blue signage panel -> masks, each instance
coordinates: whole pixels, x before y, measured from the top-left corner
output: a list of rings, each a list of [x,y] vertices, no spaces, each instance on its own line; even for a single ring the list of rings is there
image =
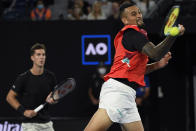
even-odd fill
[[[97,65],[101,62],[103,62],[107,65],[110,65],[111,63],[111,39],[110,35],[83,35],[81,41],[82,39],[82,64],[85,65]]]

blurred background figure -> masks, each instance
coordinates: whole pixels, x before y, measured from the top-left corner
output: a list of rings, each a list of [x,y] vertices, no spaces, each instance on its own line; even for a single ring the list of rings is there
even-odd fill
[[[100,3],[102,2],[96,1],[93,5],[91,13],[88,15],[87,19],[90,20],[105,20],[106,19],[106,15],[104,13],[101,8],[102,4]]]
[[[97,110],[99,102],[99,97],[102,85],[104,83],[104,79],[103,79],[105,74],[107,73],[107,68],[102,61],[98,66],[95,73],[92,76],[92,80],[90,81],[89,90],[88,88],[88,93],[90,100],[92,104],[92,114]]]
[[[50,6],[51,12],[52,12],[51,16],[51,20],[60,20],[58,19],[63,20],[67,19],[67,13],[68,13],[67,9],[68,3],[70,1],[64,0],[54,0],[54,4]]]
[[[91,5],[92,5],[98,0],[84,0],[87,2]]]
[[[148,13],[150,9],[156,5],[154,1],[155,0],[133,0],[135,1],[137,5],[140,9],[144,17],[147,13]]]
[[[68,16],[67,16],[69,20],[83,20],[87,19],[87,17],[84,13],[80,5],[76,3],[75,2],[73,10],[70,15],[69,13]]]
[[[79,6],[82,10],[85,15],[88,15],[89,14],[91,10],[91,6],[87,1],[81,0],[75,0],[75,4],[78,4]]]
[[[1,2],[4,2],[6,4],[6,8],[3,13],[3,19],[6,20],[26,20],[28,18],[27,15],[28,17],[27,12],[27,1],[25,0],[11,0],[5,1],[5,0]]]
[[[119,3],[117,2],[112,2],[112,10],[111,15],[106,19],[111,20],[115,20],[119,19]]]
[[[146,84],[146,86],[145,87],[137,88],[136,93],[136,102],[138,109],[139,112],[141,117],[142,121],[145,131],[149,131],[149,112],[150,114],[149,109],[150,103],[148,97],[149,99],[150,91],[150,86],[149,77],[147,76],[145,76],[144,80]]]
[[[135,0],[121,0],[120,3],[120,5],[124,3],[125,2],[135,2]],[[117,2],[119,1],[117,0],[116,0]],[[137,1],[138,0],[136,0],[136,1]]]
[[[83,13],[83,14],[87,16],[91,11],[91,6],[87,1],[81,0],[69,0],[68,3],[67,7],[67,11],[68,15],[73,14],[75,6],[76,3],[81,9]]]
[[[42,0],[38,0],[35,8],[33,9],[32,9],[30,17],[31,17],[31,20],[35,21],[39,21],[50,20],[51,18],[51,10],[49,8],[45,7],[45,6]]]
[[[112,12],[112,2],[111,2],[107,0],[99,0],[101,4],[101,8],[102,12],[106,15],[106,17],[110,16]]]

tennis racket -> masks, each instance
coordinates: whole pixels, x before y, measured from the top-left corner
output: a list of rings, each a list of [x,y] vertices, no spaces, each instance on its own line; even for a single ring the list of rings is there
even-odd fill
[[[75,78],[69,78],[63,81],[57,85],[55,86],[54,91],[52,91],[51,97],[54,101],[58,101],[60,100],[65,96],[75,89],[76,83],[74,79]],[[39,112],[40,110],[44,108],[44,107],[47,103],[46,101],[43,105],[42,103],[41,105],[34,109],[34,112]]]
[[[167,36],[171,34],[169,33],[171,28],[175,26],[176,26],[176,22],[180,12],[180,6],[178,5],[176,5],[172,7],[169,12],[165,19],[165,21],[164,25],[162,29],[162,31],[164,35],[165,36]]]

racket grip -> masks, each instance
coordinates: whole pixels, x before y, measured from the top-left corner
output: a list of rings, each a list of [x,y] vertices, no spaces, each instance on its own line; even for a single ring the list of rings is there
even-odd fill
[[[42,104],[33,110],[35,111],[33,112],[37,112],[36,113],[40,111],[42,108],[43,110],[44,104]]]

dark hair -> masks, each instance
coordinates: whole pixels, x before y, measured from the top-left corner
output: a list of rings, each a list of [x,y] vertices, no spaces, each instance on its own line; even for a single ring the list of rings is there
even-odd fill
[[[31,56],[34,55],[35,51],[35,50],[40,49],[44,49],[46,52],[46,48],[44,44],[37,43],[33,45],[30,50],[30,54]]]
[[[123,13],[125,9],[131,6],[135,6],[137,4],[135,2],[131,1],[126,1],[120,5],[120,10],[119,8],[120,12],[120,18],[122,18]]]

